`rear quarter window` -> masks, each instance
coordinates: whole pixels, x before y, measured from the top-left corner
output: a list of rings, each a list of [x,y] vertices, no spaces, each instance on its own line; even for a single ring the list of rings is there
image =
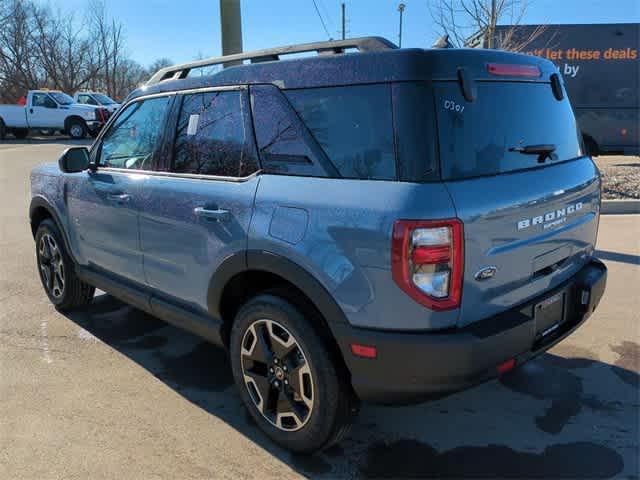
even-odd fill
[[[467,102],[462,95],[458,84],[454,82],[441,82],[434,85],[442,177],[447,180],[504,173],[511,171],[537,167],[582,156],[582,151],[574,114],[566,95],[562,101],[556,100],[548,83],[518,82],[477,82],[478,93],[474,102]],[[556,149],[544,165],[539,163],[536,155],[527,155],[510,150],[510,148],[551,143]]]
[[[386,84],[289,90],[285,92],[290,102],[343,178],[394,180],[396,176],[390,85]]]

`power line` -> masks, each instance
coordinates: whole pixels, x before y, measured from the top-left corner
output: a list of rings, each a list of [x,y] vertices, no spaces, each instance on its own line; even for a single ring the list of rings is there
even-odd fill
[[[329,9],[326,6],[326,5],[323,0],[319,0],[319,6],[324,16],[327,20],[327,23],[331,29],[332,31],[334,24],[333,19]]]
[[[321,22],[326,34],[331,41],[332,38],[329,32],[322,16],[319,10],[317,5],[316,0],[312,0],[317,14]]]

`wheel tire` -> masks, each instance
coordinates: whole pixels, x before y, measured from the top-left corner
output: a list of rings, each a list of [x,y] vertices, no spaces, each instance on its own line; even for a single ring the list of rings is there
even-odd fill
[[[16,138],[21,140],[26,138],[28,136],[29,130],[27,129],[14,129],[13,132],[13,134]]]
[[[83,121],[74,119],[69,122],[67,130],[70,137],[77,140],[86,138],[87,133],[87,129],[86,125]]]
[[[583,140],[587,151],[586,153],[590,156],[594,157],[599,155],[599,149],[598,145],[595,140],[591,137],[587,135],[583,135]]]
[[[326,448],[339,441],[349,429],[352,415],[353,398],[346,374],[320,334],[313,329],[318,325],[310,322],[300,309],[282,298],[271,294],[262,294],[248,301],[237,314],[230,334],[230,352],[233,375],[241,397],[259,428],[278,444],[294,452],[309,453]],[[276,329],[291,335],[302,353],[310,376],[305,385],[311,385],[312,398],[304,394],[311,406],[307,411],[304,422],[296,422],[297,430],[284,429],[284,418],[276,425],[263,414],[258,406],[267,405],[272,402],[255,401],[257,388],[252,388],[245,380],[245,372],[256,369],[255,365],[243,351],[243,343],[248,341],[252,345],[244,348],[244,352],[255,351],[253,332],[260,332],[260,327],[268,334],[268,328],[259,323],[269,321],[276,325]],[[293,366],[285,378],[291,378],[291,383],[286,388],[281,378],[280,390],[269,389],[268,399],[275,394],[277,399],[283,399],[283,391],[293,392],[297,367]],[[289,364],[289,355],[280,360],[280,365]],[[269,376],[268,364],[259,369]],[[243,362],[251,363],[251,369],[244,369]],[[271,380],[265,384],[272,386],[275,376],[271,375]],[[293,350],[299,362],[300,352]],[[301,384],[303,376],[298,376]],[[269,337],[268,344],[274,341]]]
[[[35,236],[37,264],[40,279],[47,295],[56,308],[63,311],[85,306],[91,303],[95,292],[95,288],[81,281],[76,275],[73,262],[65,248],[61,233],[55,224],[51,219],[45,219],[39,225]]]
[[[6,128],[4,123],[0,118],[0,141],[4,140],[6,135]]]

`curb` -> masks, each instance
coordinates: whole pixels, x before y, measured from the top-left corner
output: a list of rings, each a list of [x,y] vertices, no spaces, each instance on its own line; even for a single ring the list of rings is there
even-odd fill
[[[633,199],[629,200],[602,200],[601,210],[601,214],[640,214],[640,200]]]

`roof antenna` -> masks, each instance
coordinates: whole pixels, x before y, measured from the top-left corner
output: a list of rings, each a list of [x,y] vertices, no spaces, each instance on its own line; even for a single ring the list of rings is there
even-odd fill
[[[432,46],[432,48],[454,48],[450,41],[449,40],[449,34],[445,34],[439,38]]]

